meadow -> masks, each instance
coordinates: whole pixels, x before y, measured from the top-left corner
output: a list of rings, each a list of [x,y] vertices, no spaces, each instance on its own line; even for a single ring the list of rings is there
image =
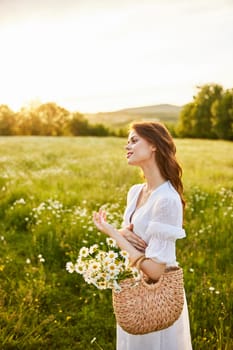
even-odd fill
[[[85,283],[80,275],[69,274],[65,268],[66,262],[75,259],[80,248],[104,240],[105,236],[96,230],[92,222],[92,212],[102,206],[106,208],[109,219],[116,227],[120,227],[127,193],[131,185],[144,181],[137,168],[127,166],[124,148],[126,140],[121,138],[67,137],[0,137],[0,350],[17,349],[24,350],[41,349],[88,350],[94,349],[115,350],[115,321],[112,309],[110,290],[100,291]],[[184,225],[188,237],[177,242],[177,257],[180,264],[184,269],[185,285],[190,316],[193,350],[233,350],[233,325],[233,266],[232,262],[233,250],[233,143],[224,141],[176,139],[178,158],[184,170],[183,177],[187,204]]]

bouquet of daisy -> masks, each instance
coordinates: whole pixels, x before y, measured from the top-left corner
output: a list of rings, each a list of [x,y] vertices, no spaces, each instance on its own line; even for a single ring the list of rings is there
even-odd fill
[[[102,241],[99,246],[97,243],[89,247],[83,247],[80,249],[78,257],[75,263],[67,262],[66,269],[69,273],[75,272],[82,275],[84,279],[88,284],[92,284],[99,289],[109,289],[120,290],[119,282],[127,278],[134,277],[136,281],[140,279],[140,272],[135,268],[130,266],[128,253],[119,249],[116,244],[115,240],[107,237],[105,245]]]

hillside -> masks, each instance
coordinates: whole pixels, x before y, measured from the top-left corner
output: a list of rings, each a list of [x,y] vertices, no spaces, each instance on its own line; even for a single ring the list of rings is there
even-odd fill
[[[105,124],[109,126],[118,127],[123,127],[127,124],[135,120],[158,120],[164,122],[176,122],[178,118],[180,111],[182,107],[168,104],[159,104],[161,105],[144,106],[140,107],[130,108],[120,110],[112,112],[104,112],[93,114],[85,114],[85,116],[89,121],[91,123],[101,123]]]

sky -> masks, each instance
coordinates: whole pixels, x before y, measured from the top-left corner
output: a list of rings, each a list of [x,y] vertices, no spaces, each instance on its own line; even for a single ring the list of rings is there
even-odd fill
[[[181,105],[191,102],[199,86],[210,83],[218,83],[226,89],[233,87],[233,0],[74,0],[0,0],[0,104],[6,104],[15,111],[24,106],[36,103],[54,102],[71,111],[78,111],[84,113],[111,111],[125,108],[167,103]]]

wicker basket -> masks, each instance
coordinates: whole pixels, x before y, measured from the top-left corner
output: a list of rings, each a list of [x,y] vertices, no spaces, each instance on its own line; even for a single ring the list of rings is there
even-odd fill
[[[132,278],[120,281],[121,291],[113,291],[113,306],[116,319],[118,324],[127,332],[131,334],[144,334],[164,329],[172,325],[179,317],[182,311],[184,301],[183,278],[183,270],[179,267],[173,267],[166,270],[161,276],[157,283],[149,283],[143,278],[137,282]]]

